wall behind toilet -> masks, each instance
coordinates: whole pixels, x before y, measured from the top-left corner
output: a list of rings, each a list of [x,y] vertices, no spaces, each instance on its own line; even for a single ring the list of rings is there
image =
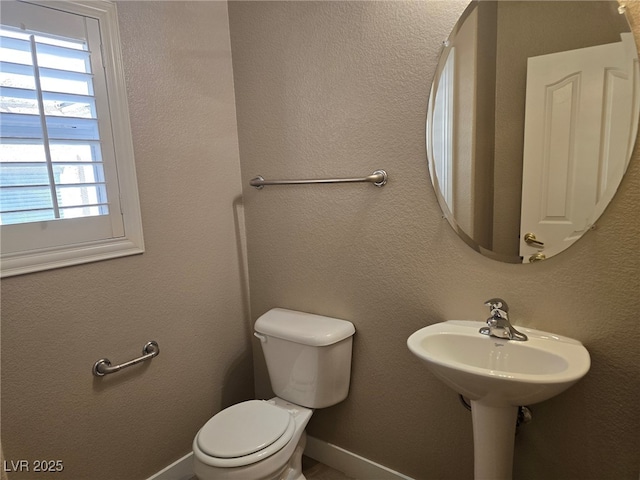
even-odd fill
[[[239,259],[240,204],[236,202],[241,193],[227,10],[225,2],[127,2],[118,2],[118,7],[146,247],[142,255],[10,278],[2,280],[2,445],[6,460],[63,460],[64,472],[46,475],[59,480],[139,480],[147,477],[189,452],[195,432],[220,408],[253,396],[250,337],[242,263]],[[160,355],[149,362],[98,380],[91,375],[92,363],[105,356],[116,364],[139,356],[144,343],[153,339],[159,342]],[[46,478],[32,473],[10,474],[10,479]]]
[[[640,277],[640,162],[638,148],[617,196],[594,230],[561,256],[531,266],[494,263],[469,249],[443,220],[428,178],[424,140],[426,102],[441,45],[464,8],[466,2],[229,2],[229,8],[242,175],[246,211],[252,319],[276,306],[350,319],[356,326],[350,397],[343,403],[315,413],[308,428],[310,434],[421,480],[472,478],[471,418],[452,391],[435,379],[406,349],[406,338],[414,331],[430,323],[459,318],[485,319],[484,300],[499,295],[510,303],[514,323],[567,335],[583,341],[592,355],[593,366],[588,376],[566,393],[534,407],[534,422],[523,428],[516,441],[515,479],[568,479],[637,478],[639,463],[637,445],[638,417],[634,414],[640,374],[637,360]],[[390,180],[383,189],[368,184],[265,187],[261,192],[248,186],[249,179],[258,174],[268,178],[312,178],[366,175],[379,168],[387,169]],[[257,394],[266,398],[270,393],[259,348],[254,342]]]

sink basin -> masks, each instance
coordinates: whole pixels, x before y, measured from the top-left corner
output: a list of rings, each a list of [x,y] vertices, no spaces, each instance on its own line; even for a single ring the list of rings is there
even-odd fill
[[[517,341],[492,337],[478,333],[480,328],[486,326],[486,322],[453,320],[425,327],[412,334],[406,342],[410,351],[423,360],[435,375],[454,390],[470,399],[473,425],[474,445],[474,479],[479,480],[511,480],[515,430],[518,407],[546,400],[564,391],[584,376],[590,368],[590,357],[584,346],[578,341],[541,331],[517,327],[519,331],[527,335],[528,341]]]
[[[544,401],[564,391],[586,374],[590,366],[590,357],[584,346],[576,340],[532,329],[518,328],[529,337],[527,341],[517,341],[495,338],[480,334],[479,329],[487,324],[483,322],[454,320],[428,326],[417,331],[409,337],[407,344],[411,352],[426,362],[431,371],[451,388],[472,400],[481,400],[486,404],[521,406]]]

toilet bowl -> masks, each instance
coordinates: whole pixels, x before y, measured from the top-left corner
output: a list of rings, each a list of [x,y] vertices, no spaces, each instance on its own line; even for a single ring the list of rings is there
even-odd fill
[[[347,397],[350,380],[352,337],[356,329],[349,321],[277,308],[267,312],[258,319],[255,325],[255,335],[261,342],[273,391],[277,396],[270,400],[250,400],[226,408],[210,419],[198,432],[193,440],[194,472],[198,480],[303,480],[301,460],[306,442],[305,428],[315,408],[323,408],[341,402]]]
[[[207,422],[198,433],[193,441],[194,463],[194,472],[198,479],[205,480],[303,480],[301,464],[301,459],[306,441],[305,428],[314,410],[296,405],[276,397],[268,401],[253,400],[237,404],[224,410]]]

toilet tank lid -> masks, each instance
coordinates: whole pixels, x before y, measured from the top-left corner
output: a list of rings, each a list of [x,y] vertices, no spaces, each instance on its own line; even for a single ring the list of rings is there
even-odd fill
[[[280,308],[274,308],[259,317],[255,324],[255,329],[258,333],[310,346],[325,346],[333,344],[352,336],[355,332],[355,326],[350,322],[345,320],[313,314]]]

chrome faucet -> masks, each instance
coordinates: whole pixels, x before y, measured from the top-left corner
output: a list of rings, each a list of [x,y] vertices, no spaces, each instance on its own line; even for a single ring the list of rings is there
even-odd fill
[[[490,308],[490,316],[487,320],[487,326],[480,329],[480,333],[494,337],[519,341],[525,341],[529,338],[524,334],[516,330],[511,324],[508,318],[508,306],[505,301],[499,298],[494,298],[485,302],[485,306]]]

